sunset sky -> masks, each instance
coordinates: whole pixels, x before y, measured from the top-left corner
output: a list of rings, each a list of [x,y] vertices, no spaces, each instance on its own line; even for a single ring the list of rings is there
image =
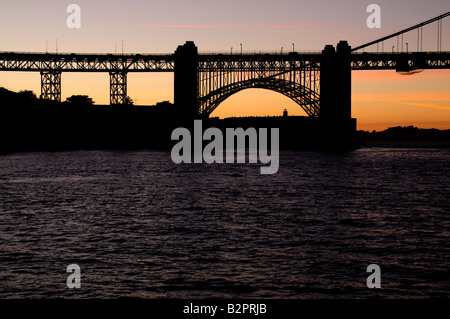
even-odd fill
[[[201,52],[229,52],[233,46],[234,52],[239,52],[241,42],[245,51],[291,51],[294,42],[296,51],[320,51],[327,44],[335,45],[341,40],[347,40],[351,46],[355,47],[450,11],[449,0],[374,0],[370,1],[352,0],[116,0],[74,0],[70,1],[50,0],[0,0],[0,51],[55,52],[57,42],[59,52],[90,53],[113,53],[122,51],[122,39],[125,53],[172,53],[178,45],[190,40],[195,42]],[[358,118],[358,129],[369,130],[379,130],[398,125],[413,125],[424,128],[450,129],[450,70],[428,71],[409,76],[400,75],[392,71],[354,71],[352,84],[353,98],[352,116]],[[252,89],[238,93],[222,103],[212,116],[280,115],[286,107],[291,115],[306,115],[299,106],[282,95],[268,90]],[[173,101],[173,74],[140,74],[128,73],[128,93],[138,104],[149,105],[165,100]],[[107,73],[62,73],[62,100],[74,94],[88,94],[98,104],[109,104],[109,77]],[[0,72],[0,85],[14,91],[29,89],[40,95],[40,76],[38,72]],[[66,24],[67,14],[66,9],[71,2],[81,6],[81,29],[69,29]],[[381,6],[381,29],[369,29],[366,24],[367,14],[366,9],[371,2]],[[424,28],[424,50],[437,50],[437,23]],[[450,17],[443,21],[443,50],[450,51]],[[411,52],[417,49],[417,30],[403,36]],[[386,52],[397,45],[396,39],[385,43]]]

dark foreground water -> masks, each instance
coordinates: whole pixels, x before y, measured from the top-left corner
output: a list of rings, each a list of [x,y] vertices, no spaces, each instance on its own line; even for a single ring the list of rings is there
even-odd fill
[[[449,248],[450,224],[450,150],[418,149],[364,149],[346,154],[337,154],[281,152],[279,174],[260,175],[259,165],[230,164],[214,165],[192,164],[174,165],[168,152],[140,151],[132,152],[90,151],[14,154],[0,157],[0,298],[52,298],[56,297],[97,298],[135,297],[150,298],[204,298],[208,297],[267,298],[420,298],[450,296]],[[370,289],[366,287],[367,266],[374,263],[381,267],[382,289]],[[77,263],[81,269],[81,289],[71,290],[66,287],[66,267]]]

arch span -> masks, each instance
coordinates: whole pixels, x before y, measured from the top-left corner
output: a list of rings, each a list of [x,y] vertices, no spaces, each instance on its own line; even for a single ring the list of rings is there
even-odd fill
[[[319,114],[319,94],[300,84],[282,79],[272,77],[252,79],[244,81],[236,82],[213,91],[199,99],[199,111],[200,115],[207,117],[224,101],[231,96],[243,90],[251,88],[259,88],[271,90],[282,94],[293,100],[296,103],[311,117],[317,117]]]

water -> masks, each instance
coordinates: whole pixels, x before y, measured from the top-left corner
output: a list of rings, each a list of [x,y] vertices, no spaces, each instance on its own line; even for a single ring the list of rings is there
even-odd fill
[[[279,173],[274,175],[260,175],[259,164],[172,164],[169,152],[143,151],[128,152],[106,151],[82,151],[51,153],[20,153],[0,157],[0,298],[105,298],[128,297],[153,298],[368,298],[412,298],[449,297],[450,283],[449,235],[450,223],[450,150],[424,149],[377,149],[373,148],[342,154],[329,154],[310,152],[281,152]],[[71,290],[66,287],[66,266],[77,263],[81,269],[81,289]],[[382,289],[368,289],[366,267],[374,263],[381,267]]]

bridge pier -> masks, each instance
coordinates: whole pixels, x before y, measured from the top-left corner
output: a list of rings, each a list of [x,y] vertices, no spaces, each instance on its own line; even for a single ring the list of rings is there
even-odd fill
[[[41,99],[50,100],[61,102],[61,71],[53,70],[48,71],[40,71],[41,77]]]
[[[335,120],[345,120],[351,118],[351,48],[346,41],[340,41],[336,49],[331,45],[327,45],[322,52],[322,56],[320,64],[320,116],[322,119]]]
[[[356,144],[356,119],[351,118],[351,48],[346,41],[340,41],[335,49],[332,45],[327,45],[322,52],[320,64],[320,98],[319,129],[321,137],[321,145],[327,149],[345,150],[354,148]]]
[[[110,72],[110,105],[122,105],[127,104],[127,72]]]
[[[198,111],[198,97],[199,93],[198,82],[197,62],[198,58],[198,50],[193,41],[188,41],[183,45],[179,45],[175,52],[174,77],[174,106],[176,110],[175,115],[180,118],[188,120],[199,116]]]

